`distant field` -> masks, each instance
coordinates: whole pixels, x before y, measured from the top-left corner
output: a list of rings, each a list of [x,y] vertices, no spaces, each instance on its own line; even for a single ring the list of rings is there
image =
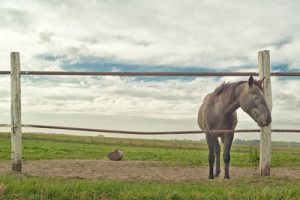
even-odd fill
[[[22,175],[10,173],[0,176],[0,199],[171,199],[175,200],[180,199],[300,199],[300,182],[294,179],[273,177],[265,178],[257,176],[247,178],[225,181],[221,178],[213,181],[189,182],[179,182],[145,181],[138,180],[134,181],[102,180],[84,180],[73,178],[56,178],[34,177],[27,175]],[[207,166],[207,148],[205,143],[190,141],[181,141],[126,139],[113,138],[76,136],[44,134],[33,134],[25,133],[23,136],[23,160],[60,159],[88,159],[107,160],[106,155],[111,151],[117,149],[122,149],[125,153],[124,160],[134,160],[159,161],[168,166]],[[284,167],[299,168],[300,164],[300,147],[277,147],[283,144],[276,144],[272,151],[272,167]],[[240,145],[234,144],[232,151],[232,160],[231,165],[238,167],[257,167],[259,158],[258,145]],[[4,161],[10,159],[10,137],[8,133],[0,133],[0,160]],[[7,188],[1,193],[1,184]]]

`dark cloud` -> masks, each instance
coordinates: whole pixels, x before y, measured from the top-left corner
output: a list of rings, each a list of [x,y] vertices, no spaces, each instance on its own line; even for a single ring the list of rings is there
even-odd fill
[[[292,43],[293,41],[294,43],[294,38],[291,36],[287,37],[284,37],[277,40],[275,40],[272,42],[264,44],[261,45],[263,46],[274,47],[274,48],[279,50],[280,49],[287,45]]]

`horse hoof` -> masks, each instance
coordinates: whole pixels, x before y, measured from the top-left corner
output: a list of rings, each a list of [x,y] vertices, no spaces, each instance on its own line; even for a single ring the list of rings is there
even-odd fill
[[[216,170],[215,176],[216,178],[219,177],[220,171],[219,169],[217,172]]]
[[[209,178],[210,179],[214,179],[214,176],[213,175],[209,175],[208,179]]]
[[[224,179],[230,179],[230,177],[228,176],[224,176]]]

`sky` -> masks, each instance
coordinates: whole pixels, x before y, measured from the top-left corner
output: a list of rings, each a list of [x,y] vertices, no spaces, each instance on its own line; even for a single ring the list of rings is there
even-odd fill
[[[188,0],[128,0],[124,1],[110,0],[54,0],[50,1],[28,0],[2,0],[0,6],[0,71],[10,71],[10,52],[21,52],[21,70],[58,71],[139,71],[185,72],[210,71],[258,72],[257,63],[257,53],[261,50],[270,50],[272,71],[300,71],[300,2],[296,0],[280,1],[276,0],[254,1]],[[22,76],[22,120],[24,124],[39,124],[126,130],[146,131],[197,130],[197,112],[205,95],[211,92],[224,81],[232,81],[247,80],[248,77],[120,77],[63,76]],[[300,79],[296,77],[292,78],[272,77],[273,106],[272,115],[273,119],[272,128],[300,128]],[[0,75],[0,123],[10,123],[10,78],[6,75]],[[256,123],[245,113],[238,109],[238,129],[258,128]],[[272,140],[291,141],[300,141],[300,133],[273,133]],[[202,139],[204,135],[189,135],[169,136],[133,136],[135,137],[165,139]],[[235,138],[246,139],[259,139],[259,133],[237,133]],[[130,135],[118,135],[104,134],[105,136],[122,137],[134,137]],[[56,132],[52,130],[34,130],[36,131]],[[71,132],[75,134],[89,134],[81,132]]]

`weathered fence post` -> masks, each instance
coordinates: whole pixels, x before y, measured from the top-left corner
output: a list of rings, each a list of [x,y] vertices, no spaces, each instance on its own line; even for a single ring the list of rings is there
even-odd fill
[[[271,86],[270,65],[270,55],[268,50],[264,50],[259,52],[258,53],[259,78],[261,79],[265,77],[263,84],[264,96],[265,99],[270,112],[272,111],[272,95]],[[264,176],[268,176],[270,175],[271,155],[271,123],[269,126],[261,128],[260,145],[260,174]]]
[[[14,171],[18,171],[20,172],[22,167],[21,158],[22,154],[21,121],[21,93],[20,72],[20,56],[18,52],[12,52],[11,55],[11,127],[11,143],[12,149],[11,153],[12,163],[12,170]]]

